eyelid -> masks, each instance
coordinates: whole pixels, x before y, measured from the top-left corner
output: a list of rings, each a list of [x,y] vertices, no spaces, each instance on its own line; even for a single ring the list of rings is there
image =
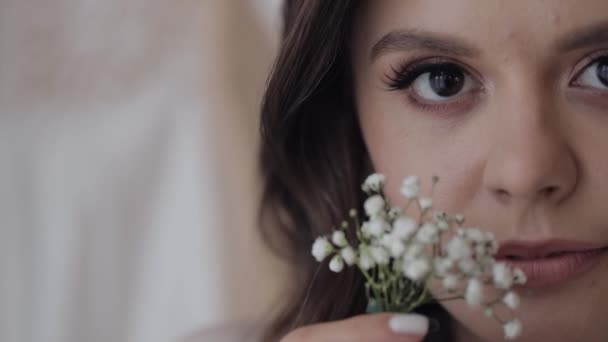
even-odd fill
[[[578,63],[576,63],[571,76],[568,82],[570,86],[574,85],[576,81],[588,67],[597,62],[597,60],[603,57],[608,58],[608,49],[602,49],[604,50],[596,51],[587,55],[581,59]]]
[[[472,78],[475,82],[479,84],[481,89],[486,88],[483,79],[480,74],[466,64],[450,57],[432,56],[430,57],[417,57],[403,61],[396,67],[391,67],[393,75],[392,76],[388,74],[385,75],[388,80],[387,85],[389,86],[389,90],[399,90],[403,88],[395,88],[391,86],[401,76],[409,74],[419,69],[427,67],[432,67],[441,64],[453,64],[463,69],[463,72]]]

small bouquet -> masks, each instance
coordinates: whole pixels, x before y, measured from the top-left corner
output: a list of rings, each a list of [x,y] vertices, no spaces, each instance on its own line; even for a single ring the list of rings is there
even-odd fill
[[[401,193],[408,201],[404,209],[391,206],[383,194],[385,178],[382,174],[371,174],[361,187],[368,196],[364,203],[365,219],[362,223],[358,211],[352,208],[349,213],[351,223],[345,221],[329,236],[318,237],[312,247],[312,254],[319,263],[330,257],[329,270],[338,273],[346,266],[357,266],[367,281],[365,285],[368,299],[368,312],[410,312],[421,305],[434,301],[464,299],[471,307],[483,307],[486,316],[496,319],[503,327],[505,338],[514,339],[521,335],[522,325],[518,319],[503,320],[495,311],[496,305],[503,305],[510,310],[516,309],[520,301],[519,296],[510,288],[514,285],[526,283],[526,275],[519,269],[513,269],[505,263],[495,261],[494,256],[498,250],[498,245],[493,233],[464,227],[465,218],[461,215],[451,216],[444,212],[433,210],[431,197],[419,197],[420,181],[416,176],[407,177],[402,184]],[[433,298],[428,291],[432,280],[440,281],[445,295]],[[413,204],[418,207],[419,214],[417,220],[408,215],[407,210]],[[349,241],[347,234],[352,222],[357,241]],[[486,285],[493,285],[496,289],[494,298],[490,298],[485,289]],[[433,188],[439,179],[435,176],[432,180]]]

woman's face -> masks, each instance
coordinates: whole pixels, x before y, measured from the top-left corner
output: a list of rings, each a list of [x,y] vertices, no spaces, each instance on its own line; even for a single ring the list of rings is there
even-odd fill
[[[519,1],[483,0],[382,0],[365,2],[356,19],[352,48],[357,107],[365,142],[376,170],[388,176],[387,194],[392,201],[403,203],[399,190],[401,180],[411,173],[422,177],[424,192],[429,192],[431,174],[441,177],[434,191],[434,206],[452,214],[461,213],[467,217],[467,226],[478,226],[494,232],[499,241],[514,240],[540,241],[552,239],[573,240],[608,246],[608,34],[608,0],[541,0]],[[530,290],[521,290],[522,304],[516,313],[524,325],[524,341],[608,341],[608,329],[604,326],[608,311],[608,257],[603,256],[595,267],[576,277]],[[502,330],[483,316],[482,310],[472,310],[462,301],[451,301],[443,304],[457,320],[457,334],[464,336],[469,333],[490,341],[502,340]],[[462,340],[475,341],[475,337],[468,336]]]

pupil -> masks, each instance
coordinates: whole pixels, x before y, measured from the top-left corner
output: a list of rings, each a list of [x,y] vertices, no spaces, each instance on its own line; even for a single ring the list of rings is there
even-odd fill
[[[453,96],[463,89],[464,85],[464,73],[458,67],[451,65],[443,65],[430,73],[431,89],[440,96],[445,97]],[[604,64],[605,69],[604,73],[608,78],[608,64]]]
[[[598,67],[597,71],[597,75],[603,85],[608,87],[608,58],[600,61]]]

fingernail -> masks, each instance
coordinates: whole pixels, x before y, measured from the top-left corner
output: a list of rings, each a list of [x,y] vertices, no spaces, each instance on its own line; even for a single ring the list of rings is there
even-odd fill
[[[390,318],[389,323],[389,327],[392,332],[399,334],[406,334],[421,335],[423,336],[427,334],[429,326],[428,318],[422,315],[414,314],[397,314]]]

